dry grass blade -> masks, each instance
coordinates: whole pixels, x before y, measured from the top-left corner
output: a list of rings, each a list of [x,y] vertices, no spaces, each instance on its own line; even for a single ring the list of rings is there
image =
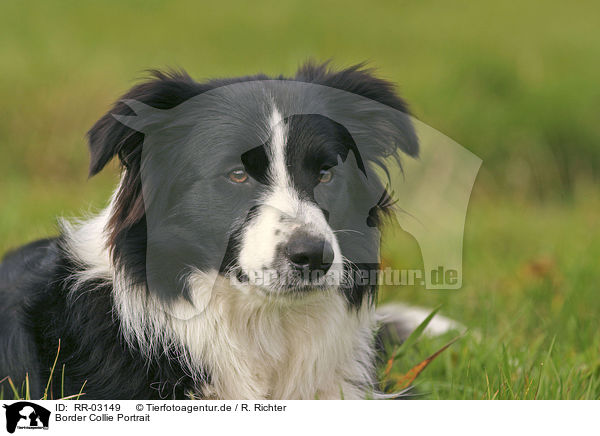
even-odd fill
[[[83,390],[87,382],[87,380],[85,380],[78,394],[76,395],[76,399],[79,399],[82,395],[86,395],[85,394],[83,391]]]
[[[21,399],[21,397],[18,392],[18,391],[11,378],[9,376],[4,379],[1,380],[4,381],[4,380],[8,381],[10,387],[14,395],[14,398],[17,399]]]
[[[462,335],[453,339],[433,354],[412,368],[404,374],[390,377],[395,383],[393,390],[396,391],[400,391],[405,389],[411,385],[414,381],[428,365],[444,351],[448,348],[459,339],[463,336]]]
[[[51,368],[50,373],[47,384],[45,388],[44,393],[42,399],[47,400],[48,398],[48,391],[50,387],[54,372],[58,359],[60,351],[61,345],[60,339],[59,337],[57,351],[53,364]]]
[[[80,393],[76,394],[60,398],[60,400],[65,400],[74,399],[78,400],[81,396],[85,395],[85,393]]]
[[[383,374],[384,380],[389,378],[395,360],[404,353],[404,351],[408,349],[414,345],[421,336],[426,328],[429,324],[435,315],[440,311],[441,305],[433,310],[417,327],[401,345],[396,348],[387,362],[386,367]]]

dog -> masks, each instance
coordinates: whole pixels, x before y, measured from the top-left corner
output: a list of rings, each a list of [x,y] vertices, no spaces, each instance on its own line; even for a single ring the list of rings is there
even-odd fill
[[[21,384],[27,376],[32,397],[42,397],[49,382],[48,399],[84,391],[86,399],[360,399],[377,397],[376,362],[378,321],[375,305],[377,285],[351,280],[353,274],[377,269],[378,232],[345,232],[354,236],[352,244],[342,242],[348,219],[364,209],[357,199],[366,182],[368,193],[377,196],[360,219],[367,229],[378,230],[394,205],[383,181],[369,169],[387,156],[418,156],[418,139],[408,117],[408,107],[391,85],[360,65],[338,70],[309,61],[291,77],[259,75],[197,83],[184,72],[153,72],[150,79],[132,88],[89,130],[90,176],[97,174],[116,156],[122,167],[121,180],[108,206],[98,214],[75,222],[61,221],[59,236],[34,242],[6,255],[0,267],[0,375]],[[205,135],[210,152],[189,156],[169,142],[173,162],[145,160],[148,134],[127,125],[140,107],[166,114],[192,100],[232,86],[248,84],[261,89],[261,82],[279,85],[311,85],[346,93],[407,117],[398,126],[377,118],[377,110],[360,122],[371,127],[372,144],[361,150],[347,127],[321,113],[285,114],[276,95],[266,95],[257,106],[255,94],[229,95],[227,104],[209,98],[207,113],[220,115],[203,119],[204,131],[221,126],[223,134]],[[244,134],[235,135],[239,120],[237,110],[246,104],[256,108]],[[170,218],[155,219],[166,210],[178,210],[176,226]],[[152,189],[166,193],[159,202],[150,199]],[[354,182],[344,176],[348,165],[356,169]],[[425,312],[409,326],[401,324],[405,332],[422,320]],[[267,270],[276,272],[277,278],[258,277]],[[198,129],[189,128],[182,137],[193,137]],[[158,154],[168,146],[158,137]],[[397,310],[397,326],[407,318]],[[354,258],[365,251],[371,251],[368,259]]]

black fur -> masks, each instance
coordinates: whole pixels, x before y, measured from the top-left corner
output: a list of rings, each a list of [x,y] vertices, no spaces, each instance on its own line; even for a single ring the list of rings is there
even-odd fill
[[[77,268],[62,247],[60,237],[32,243],[8,255],[0,268],[2,308],[0,368],[4,377],[9,375],[18,386],[22,386],[27,373],[32,398],[42,398],[54,359],[59,355],[47,395],[48,399],[76,394],[83,389],[86,398],[134,399],[185,398],[186,392],[193,392],[194,384],[178,364],[174,349],[172,355],[161,355],[157,360],[147,361],[137,349],[127,346],[114,316],[111,291],[111,287],[91,281],[84,292],[78,293],[75,298],[69,298],[70,273]],[[64,386],[62,383],[64,369]]]

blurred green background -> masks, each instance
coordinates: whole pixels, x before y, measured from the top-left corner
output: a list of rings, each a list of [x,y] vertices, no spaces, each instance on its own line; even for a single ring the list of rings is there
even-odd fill
[[[432,307],[443,303],[442,313],[460,319],[472,331],[439,357],[418,379],[416,393],[427,398],[600,398],[600,233],[597,229],[600,213],[599,179],[600,169],[600,33],[598,23],[600,2],[582,1],[573,4],[555,1],[384,1],[380,2],[336,1],[244,2],[148,1],[60,2],[3,0],[0,9],[0,253],[31,239],[54,233],[57,216],[75,216],[104,207],[118,174],[116,165],[88,181],[85,132],[148,68],[183,67],[196,79],[254,73],[289,74],[308,56],[345,66],[367,60],[383,77],[395,82],[419,119],[443,132],[484,159],[469,206],[464,247],[464,288],[455,292],[434,292],[417,288],[385,289],[381,297]],[[420,261],[417,244],[404,234],[387,240],[385,262],[406,268]],[[401,373],[442,346],[449,337],[420,340],[393,369]]]

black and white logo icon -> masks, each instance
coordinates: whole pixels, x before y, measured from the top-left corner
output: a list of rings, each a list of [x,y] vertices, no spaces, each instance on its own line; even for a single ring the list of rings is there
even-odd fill
[[[6,430],[10,433],[14,433],[16,429],[48,429],[49,421],[51,412],[45,408],[34,403],[25,401],[21,401],[8,405],[4,405],[6,418]]]

